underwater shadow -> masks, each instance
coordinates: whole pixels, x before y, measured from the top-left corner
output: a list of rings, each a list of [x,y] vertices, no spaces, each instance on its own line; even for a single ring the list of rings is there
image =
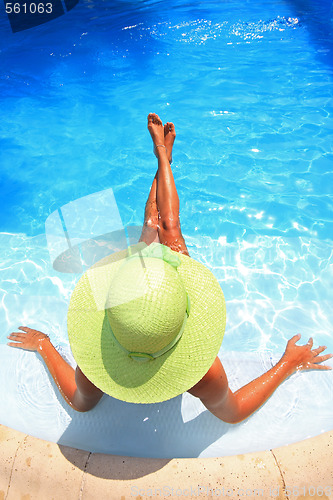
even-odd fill
[[[108,396],[104,396],[96,408],[86,413],[78,413],[70,409],[72,420],[58,441],[59,449],[64,456],[77,467],[80,467],[68,446],[88,451],[94,453],[93,459],[88,458],[87,465],[81,468],[98,477],[106,479],[134,479],[144,476],[162,468],[173,458],[197,458],[210,446],[217,442],[229,429],[232,424],[227,424],[219,420],[206,410],[202,411],[201,402],[187,393],[162,403],[148,404],[133,404],[120,401]],[[217,456],[222,454],[222,450],[217,445],[216,452],[210,450],[206,456]],[[119,462],[119,458],[113,455],[120,456],[124,459]],[[109,459],[105,459],[105,454],[109,455]]]

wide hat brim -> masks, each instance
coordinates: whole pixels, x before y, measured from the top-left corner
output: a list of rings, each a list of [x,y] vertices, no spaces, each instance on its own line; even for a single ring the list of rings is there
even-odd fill
[[[190,299],[190,312],[182,337],[172,349],[156,359],[142,363],[132,359],[128,355],[117,343],[110,333],[110,328],[106,312],[96,300],[96,289],[102,290],[110,285],[115,274],[128,256],[128,250],[124,250],[102,260],[81,277],[71,297],[67,318],[69,339],[74,358],[82,371],[91,382],[105,393],[123,401],[135,403],[154,403],[164,401],[177,396],[190,389],[207,373],[219,351],[225,329],[226,313],[224,296],[218,281],[208,268],[188,256],[175,252],[181,262],[177,269]]]

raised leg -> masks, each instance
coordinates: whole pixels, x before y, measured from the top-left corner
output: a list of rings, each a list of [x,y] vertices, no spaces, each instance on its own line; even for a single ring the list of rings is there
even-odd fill
[[[169,123],[164,127],[159,117],[155,114],[148,114],[148,129],[150,133],[155,147],[155,151],[158,159],[158,166],[157,177],[156,202],[159,216],[157,229],[160,242],[174,250],[188,255],[188,251],[183,237],[181,231],[179,216],[179,200],[170,164],[170,159],[171,151],[167,151],[166,142],[169,146],[173,144],[175,133],[173,124]]]
[[[155,175],[149,194],[145,207],[144,222],[141,235],[139,241],[143,241],[148,245],[155,241],[160,242],[158,234],[158,224],[159,216],[157,204],[157,180],[158,170]],[[172,160],[172,150],[176,135],[174,124],[169,122],[164,125],[164,144],[166,147],[169,163],[171,164]],[[158,159],[158,149],[154,144],[154,154]]]
[[[159,243],[158,228],[158,220],[157,195],[157,172],[156,172],[149,194],[145,207],[144,222],[141,235],[139,241],[143,241],[148,245],[155,241]]]

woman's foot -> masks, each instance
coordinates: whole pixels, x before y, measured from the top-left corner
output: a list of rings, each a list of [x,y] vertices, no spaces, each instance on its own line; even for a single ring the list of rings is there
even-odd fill
[[[158,115],[154,113],[150,113],[148,116],[148,129],[149,131],[155,147],[160,146],[164,146],[164,129],[163,124],[161,120],[158,116]]]
[[[167,122],[164,126],[164,143],[166,147],[167,151],[168,159],[171,166],[172,160],[172,152],[173,146],[176,136],[175,127],[173,123],[171,122]]]
[[[148,116],[148,129],[152,138],[154,145],[154,152],[157,157],[157,146],[161,146],[161,145],[166,147],[168,159],[170,164],[172,163],[172,152],[173,146],[176,136],[175,127],[172,122],[168,122],[163,126],[162,120],[160,119],[158,115],[154,113],[150,113]]]

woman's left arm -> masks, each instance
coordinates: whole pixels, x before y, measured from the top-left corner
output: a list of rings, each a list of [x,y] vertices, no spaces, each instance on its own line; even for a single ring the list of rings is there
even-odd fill
[[[18,332],[11,333],[7,338],[13,341],[8,343],[9,346],[37,352],[41,355],[49,371],[66,402],[74,409],[81,412],[87,411],[93,408],[102,397],[103,392],[91,383],[82,372],[78,366],[75,371],[62,357],[54,347],[47,335],[39,331],[26,327],[20,326]]]

